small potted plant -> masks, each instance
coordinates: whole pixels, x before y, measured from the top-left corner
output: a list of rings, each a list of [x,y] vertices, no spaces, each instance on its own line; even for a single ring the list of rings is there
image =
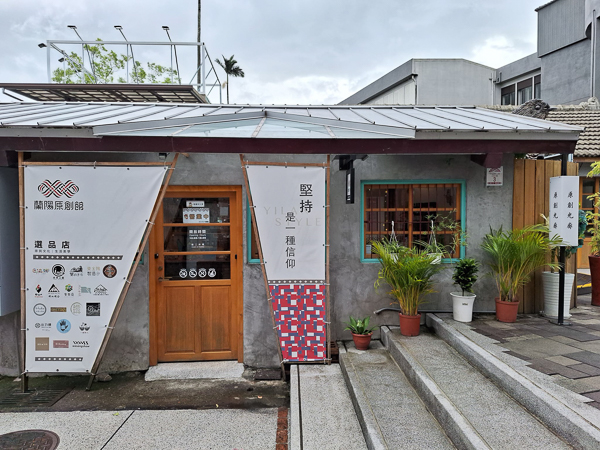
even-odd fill
[[[460,322],[472,322],[473,307],[476,296],[472,291],[472,287],[477,280],[478,265],[474,258],[464,258],[456,264],[452,278],[455,284],[460,286],[462,292],[450,292],[453,299],[453,319]]]
[[[423,303],[426,295],[433,292],[433,277],[442,270],[444,266],[434,263],[436,256],[428,254],[427,249],[391,246],[387,240],[371,242],[381,265],[375,285],[376,291],[384,281],[392,289],[388,292],[394,297],[400,308],[400,331],[403,336],[415,336],[419,334],[421,316],[418,312],[419,305]]]
[[[344,329],[351,331],[354,343],[357,350],[367,350],[369,346],[372,336],[373,330],[377,328],[377,326],[369,327],[370,316],[368,316],[363,319],[356,319],[350,316],[350,321],[346,323],[347,327]]]
[[[537,269],[546,266],[556,269],[560,266],[552,262],[548,263],[547,258],[551,248],[559,245],[562,240],[558,237],[551,237],[547,225],[537,224],[509,231],[503,231],[501,226],[497,231],[492,230],[484,237],[482,248],[488,259],[487,263],[491,269],[491,274],[496,284],[498,291],[498,297],[496,297],[496,319],[502,322],[515,322],[517,315],[520,298],[516,297],[518,289],[529,281],[532,273]]]

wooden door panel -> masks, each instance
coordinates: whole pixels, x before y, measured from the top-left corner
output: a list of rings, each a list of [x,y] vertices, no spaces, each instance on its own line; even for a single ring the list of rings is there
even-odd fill
[[[230,299],[230,286],[204,286],[199,288],[200,290],[201,307],[200,322],[200,330],[202,338],[202,352],[225,351],[232,351],[231,321],[232,317],[232,309]]]
[[[186,352],[191,353],[195,353],[196,345],[194,336],[195,324],[195,310],[194,293],[195,289],[192,285],[187,287],[170,287],[165,289],[164,296],[165,309],[164,313],[165,325],[165,354]]]
[[[241,186],[215,187],[171,186],[168,190],[158,215],[150,253],[156,256],[149,262],[154,284],[150,294],[155,296],[151,301],[151,362],[191,361],[236,359],[242,361],[242,343],[243,331],[241,291],[242,275],[242,225]],[[189,221],[200,218],[198,211],[182,210],[182,208],[203,208],[203,221]],[[173,240],[164,236],[177,235],[178,242],[188,242],[185,246],[173,245]]]

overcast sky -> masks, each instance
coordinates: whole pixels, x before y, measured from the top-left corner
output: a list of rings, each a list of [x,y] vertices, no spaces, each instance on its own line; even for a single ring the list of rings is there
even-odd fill
[[[536,51],[537,18],[534,9],[545,2],[540,0],[202,0],[202,37],[212,58],[234,55],[247,76],[230,80],[230,103],[297,104],[335,104],[411,58],[466,58],[495,68]],[[48,39],[78,39],[66,25],[75,25],[84,39],[122,40],[113,25],[121,25],[128,40],[166,41],[167,37],[161,26],[168,24],[173,41],[196,41],[198,0],[0,0],[0,37],[1,47],[0,82],[47,82],[46,52],[37,46]],[[170,65],[169,50],[134,48],[136,59]],[[183,83],[189,83],[195,70],[195,53],[178,48],[178,53]],[[61,66],[58,53],[54,52],[51,59],[54,68]],[[222,81],[225,74],[218,68]],[[77,50],[64,45],[64,50]],[[210,95],[213,102],[219,98]]]

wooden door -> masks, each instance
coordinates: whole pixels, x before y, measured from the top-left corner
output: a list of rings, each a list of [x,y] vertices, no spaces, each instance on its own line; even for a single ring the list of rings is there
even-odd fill
[[[151,332],[151,364],[158,362],[242,359],[242,227],[241,186],[213,186],[209,187],[181,186],[170,186],[161,206],[154,229],[151,251],[151,271],[154,287],[151,297],[151,324],[155,325]]]

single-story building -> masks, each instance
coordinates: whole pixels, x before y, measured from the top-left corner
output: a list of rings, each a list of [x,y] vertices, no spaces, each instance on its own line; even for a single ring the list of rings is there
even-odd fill
[[[0,105],[0,163],[6,167],[0,173],[15,172],[16,152],[22,153],[24,163],[113,162],[168,162],[176,152],[180,155],[147,246],[102,361],[101,370],[111,372],[145,369],[160,362],[183,360],[234,359],[254,367],[273,367],[281,364],[261,268],[252,236],[247,194],[239,155],[250,161],[290,163],[326,163],[329,154],[332,160],[329,187],[330,340],[348,337],[343,330],[350,315],[363,317],[393,302],[384,290],[374,290],[379,265],[369,243],[391,235],[393,220],[395,237],[407,244],[428,239],[431,216],[452,216],[469,236],[467,248],[457,247],[452,259],[466,256],[481,259],[480,242],[490,227],[511,227],[512,218],[514,154],[533,153],[572,154],[582,128],[473,107],[377,106],[253,106],[166,103],[48,102],[19,102]],[[182,206],[185,199],[213,208],[217,219],[211,218],[214,234],[205,243],[208,252],[218,249],[220,270],[217,281],[178,276],[177,260],[191,248],[181,246],[173,229],[182,224]],[[19,311],[0,316],[0,374],[18,374]],[[451,270],[444,271],[424,310],[451,310]],[[476,285],[476,310],[494,310],[495,288],[492,279],[483,277]],[[214,298],[203,309],[201,294],[180,295],[174,288],[196,287],[199,292],[212,281],[228,286],[227,294]],[[503,167],[503,181],[486,185],[486,169]],[[384,313],[372,319],[379,324],[397,324],[397,315]],[[347,170],[354,158],[354,185],[347,186]],[[13,205],[2,205],[0,214],[19,214]],[[176,346],[193,343],[191,351],[178,352]],[[355,190],[355,202],[346,201],[349,187]],[[18,265],[18,253],[8,264]]]

